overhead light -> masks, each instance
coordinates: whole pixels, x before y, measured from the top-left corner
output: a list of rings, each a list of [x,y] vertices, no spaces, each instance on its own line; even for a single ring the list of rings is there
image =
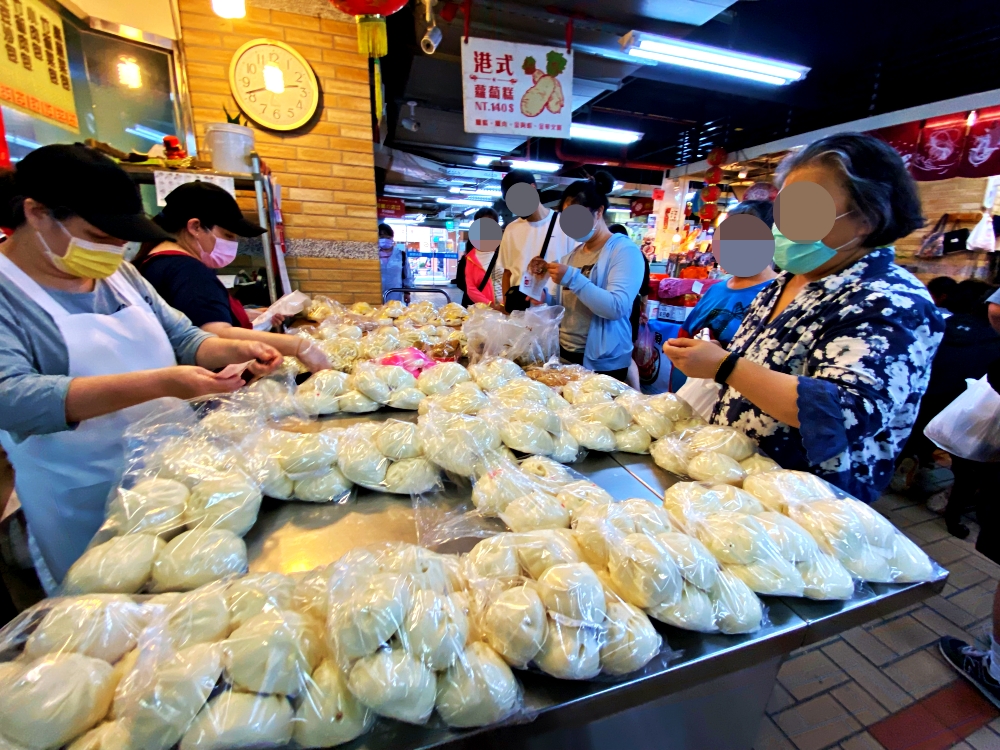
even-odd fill
[[[128,38],[138,41],[142,41],[143,37],[143,33],[140,29],[122,24],[118,28],[119,35]]]
[[[751,80],[771,85],[783,85],[803,79],[809,71],[808,67],[741,53],[717,47],[692,43],[670,38],[632,31],[621,39],[623,50],[633,57]]]
[[[624,182],[619,180],[615,180],[613,184],[613,191],[617,192],[623,190],[627,184]]]
[[[690,201],[694,200],[695,196],[695,191],[691,191],[687,192],[685,197],[685,201]]]
[[[967,118],[967,127],[973,127],[977,119],[977,110],[971,110]]]
[[[500,198],[502,194],[500,188],[479,188],[471,189],[467,188],[451,187],[448,192],[454,193],[458,193],[475,196],[492,197]]]
[[[471,228],[472,224],[472,222],[470,221],[461,222],[458,226],[459,229],[467,229]]]
[[[127,88],[138,89],[142,87],[142,78],[141,69],[135,57],[127,56],[119,56],[117,64],[117,68],[119,83]]]
[[[643,134],[639,132],[603,127],[580,123],[571,123],[570,137],[574,139],[591,140],[620,144],[631,144],[642,138]]]
[[[31,140],[8,133],[6,139],[8,143],[31,149],[41,148],[41,144]]]
[[[464,206],[487,207],[491,207],[492,203],[488,202],[466,199],[439,197],[435,200],[439,203]]]
[[[741,179],[746,179],[748,175],[748,171],[746,170],[741,170],[738,174],[738,178]]]
[[[280,94],[284,93],[285,89],[283,74],[280,68],[276,65],[269,63],[263,66],[264,85],[266,90],[275,94]]]
[[[617,207],[613,206],[608,209],[609,213],[627,214],[631,214],[631,210],[629,208]]]
[[[534,172],[551,173],[555,172],[562,168],[562,164],[558,163],[527,160],[507,159],[502,157],[484,156],[477,156],[474,163],[478,166],[489,166],[495,162],[500,161],[506,162],[511,164],[513,168],[522,169]]]
[[[246,14],[245,0],[212,0],[212,8],[214,13],[219,17],[232,19],[239,18],[244,18]]]

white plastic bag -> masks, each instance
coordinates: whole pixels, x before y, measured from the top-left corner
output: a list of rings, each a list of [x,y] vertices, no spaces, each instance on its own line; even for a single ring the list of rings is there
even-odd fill
[[[706,378],[688,378],[677,392],[677,396],[681,398],[689,404],[694,412],[706,420],[710,419],[713,409],[721,394],[721,386],[713,380]]]
[[[996,251],[996,239],[993,226],[993,218],[988,212],[984,212],[983,216],[970,233],[967,242],[967,249],[979,251],[992,252]]]
[[[283,296],[252,321],[254,330],[265,331],[271,329],[274,316],[279,314],[287,318],[299,313],[310,303],[310,296],[297,290]]]
[[[930,421],[923,434],[940,448],[958,457],[976,461],[989,462],[1000,462],[1000,395],[990,386],[985,375],[979,381],[967,380],[967,390]]]

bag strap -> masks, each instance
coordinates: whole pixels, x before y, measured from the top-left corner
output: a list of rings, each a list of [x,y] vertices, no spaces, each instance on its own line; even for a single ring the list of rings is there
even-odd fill
[[[949,214],[945,212],[939,219],[933,227],[932,234],[944,231],[946,227],[949,218]]]
[[[553,209],[552,215],[542,247],[538,257],[545,259],[546,253],[548,248],[555,224],[557,220],[559,212]]]
[[[494,253],[485,271],[484,276],[480,283],[476,286],[481,293],[483,291],[487,283],[491,278],[495,267],[499,252],[497,249]]]

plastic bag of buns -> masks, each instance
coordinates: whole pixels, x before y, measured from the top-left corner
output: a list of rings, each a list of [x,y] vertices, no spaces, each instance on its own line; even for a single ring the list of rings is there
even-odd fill
[[[520,366],[508,359],[496,357],[482,360],[475,364],[471,364],[468,369],[469,373],[480,388],[485,391],[495,391],[507,382],[516,378],[523,377],[524,373]]]
[[[666,416],[651,403],[652,397],[646,397],[636,391],[627,390],[617,397],[616,402],[627,410],[633,422],[644,430],[651,439],[657,440],[672,432],[673,424]]]
[[[360,423],[347,428],[341,436],[338,454],[338,467],[347,479],[359,485],[373,490],[397,494],[418,495],[429,492],[440,486],[440,473],[436,465],[425,457],[421,438],[417,425],[397,420],[387,420],[379,424]]]

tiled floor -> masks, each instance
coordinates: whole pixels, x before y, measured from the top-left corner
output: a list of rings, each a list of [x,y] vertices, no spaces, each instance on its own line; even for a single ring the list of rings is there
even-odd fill
[[[885,750],[1000,750],[1000,712],[978,694],[945,663],[935,647],[939,636],[950,635],[984,646],[989,641],[993,593],[1000,578],[1000,567],[974,551],[975,525],[968,541],[949,536],[943,520],[918,500],[889,493],[874,505],[950,571],[950,577],[941,595],[795,653],[781,668],[754,750]]]

